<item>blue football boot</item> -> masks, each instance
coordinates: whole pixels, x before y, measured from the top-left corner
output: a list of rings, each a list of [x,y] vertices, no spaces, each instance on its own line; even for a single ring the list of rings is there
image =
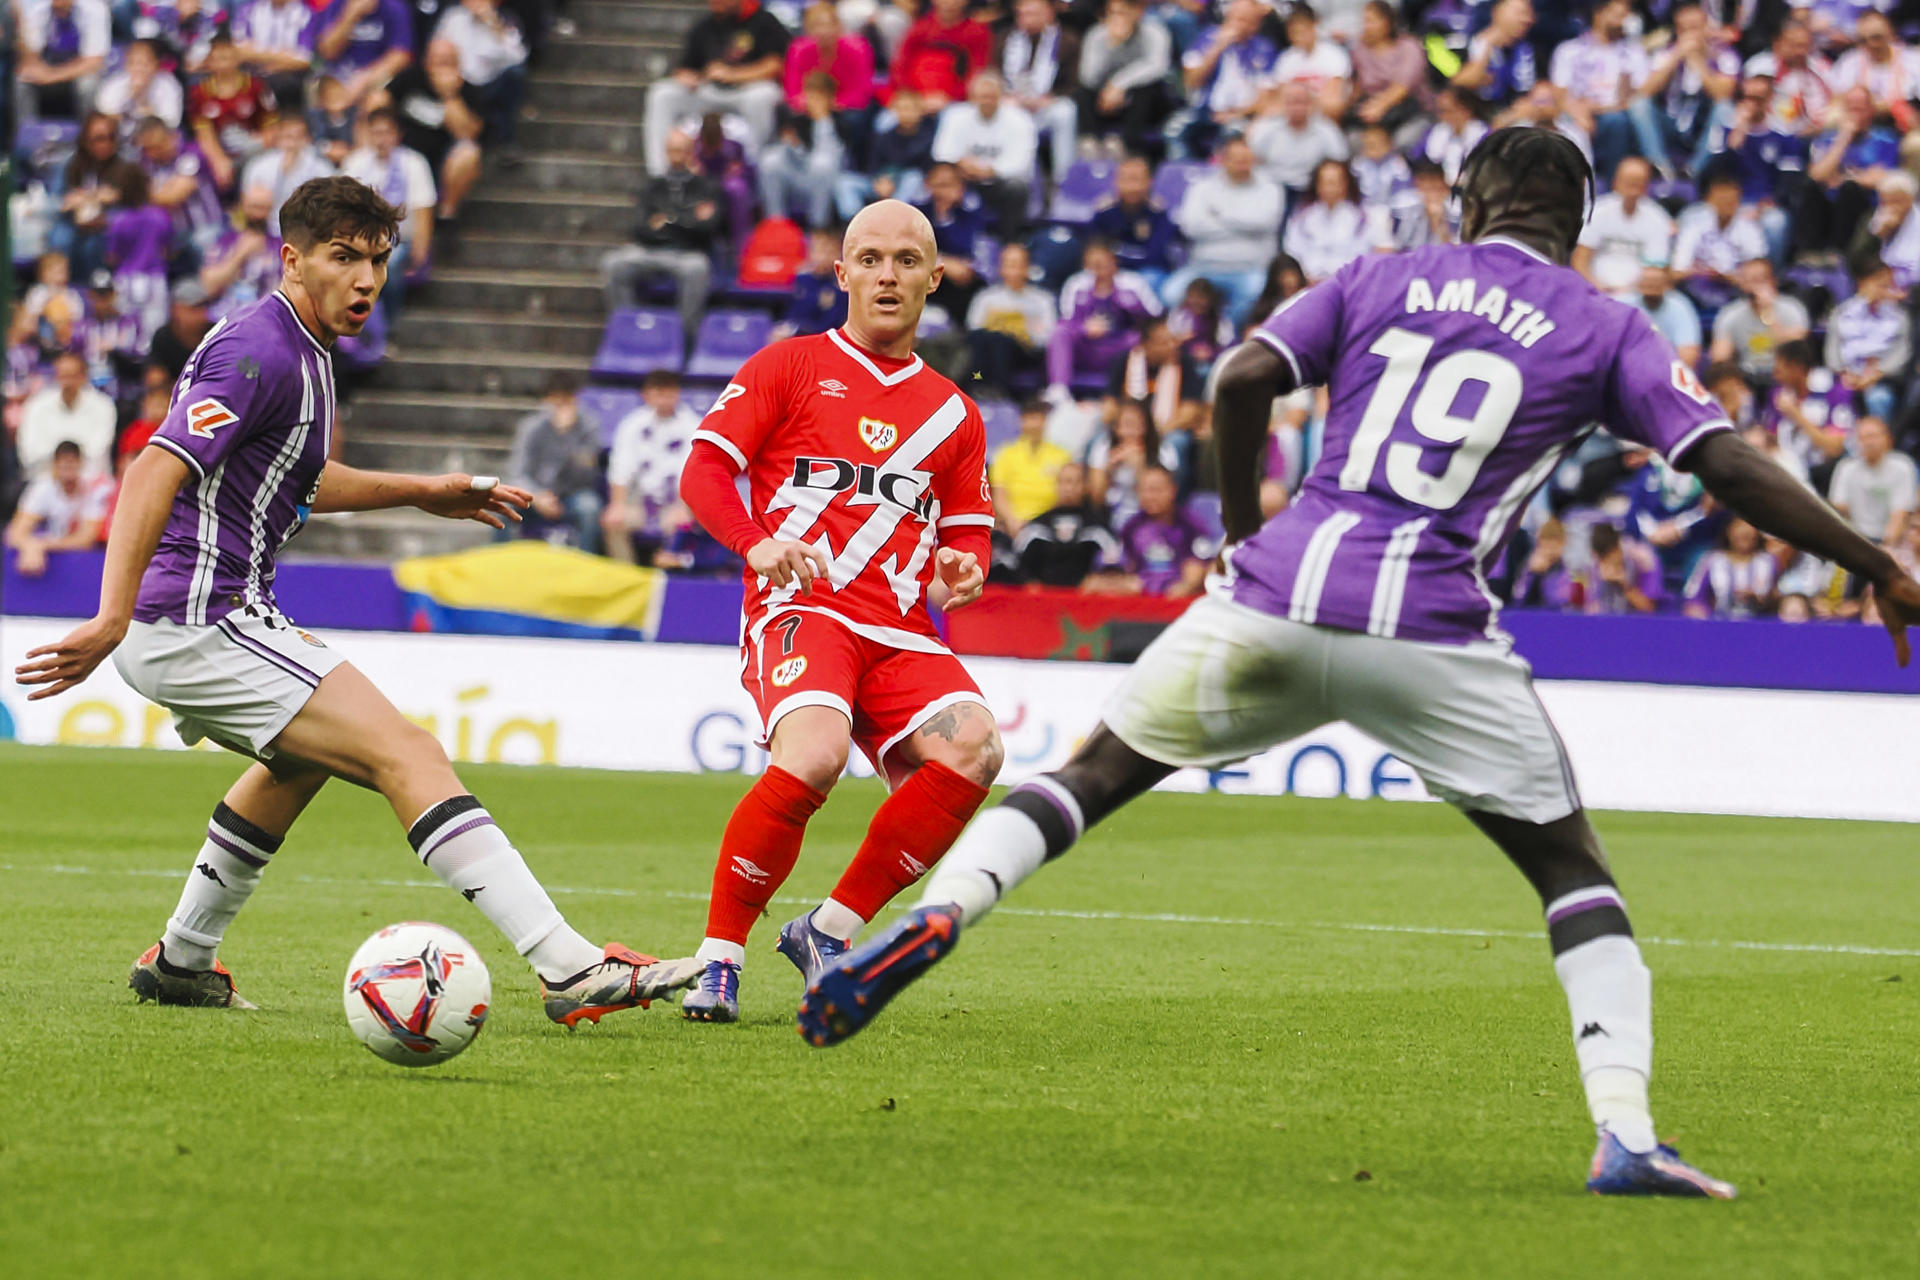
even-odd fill
[[[731,1024],[738,1019],[738,997],[740,966],[727,960],[714,960],[706,963],[697,983],[681,1002],[682,1017],[689,1020]]]
[[[805,980],[810,982],[823,970],[837,962],[851,947],[850,941],[837,938],[813,926],[813,913],[810,912],[789,922],[782,928],[775,948],[800,970]]]
[[[1612,1133],[1602,1130],[1592,1163],[1587,1188],[1596,1195],[1702,1197],[1729,1200],[1735,1198],[1737,1191],[1732,1184],[1711,1177],[1683,1161],[1675,1150],[1664,1144],[1647,1153],[1634,1153],[1627,1150]]]
[[[960,914],[955,906],[920,907],[877,938],[842,957],[837,963],[821,971],[808,986],[798,1014],[798,1031],[814,1046],[836,1045],[862,1029],[897,994],[954,949],[960,929]]]

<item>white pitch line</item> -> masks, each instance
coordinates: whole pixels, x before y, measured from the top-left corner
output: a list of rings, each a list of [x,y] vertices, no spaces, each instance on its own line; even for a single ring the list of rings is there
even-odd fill
[[[1084,909],[1038,909],[1001,906],[994,913],[1026,918],[1254,928],[1514,940],[1544,940],[1544,931],[1530,931],[1325,921],[1284,921],[1179,913],[1142,913]],[[1920,949],[1877,947],[1853,944],[1790,943],[1638,936],[1637,942],[1660,946],[1744,950],[1773,953],[1851,955],[1878,957],[1920,957]],[[177,869],[106,869],[60,864],[34,866],[0,863],[0,872],[141,877],[179,878],[183,873]],[[677,890],[643,891],[613,888],[548,885],[549,894],[630,898],[652,896],[685,901],[708,901],[709,893]],[[422,878],[332,877],[294,875],[297,883],[336,886],[370,886],[400,888],[445,888],[443,881]],[[771,902],[805,906],[816,899],[782,894]]]

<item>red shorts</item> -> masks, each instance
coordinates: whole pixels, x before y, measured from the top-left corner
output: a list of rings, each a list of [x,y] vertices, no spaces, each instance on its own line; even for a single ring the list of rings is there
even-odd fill
[[[894,780],[882,760],[892,748],[937,712],[958,702],[986,702],[958,658],[950,653],[928,653],[900,649],[860,636],[829,615],[796,611],[775,617],[745,648],[742,683],[758,708],[762,725],[761,746],[766,746],[780,717],[802,706],[827,706],[843,712],[851,722],[853,742],[890,786]]]

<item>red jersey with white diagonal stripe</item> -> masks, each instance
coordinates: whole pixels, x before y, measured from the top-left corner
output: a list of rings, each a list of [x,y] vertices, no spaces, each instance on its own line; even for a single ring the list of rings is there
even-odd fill
[[[811,595],[776,586],[749,570],[744,574],[746,629],[753,636],[776,614],[802,609],[831,612],[861,635],[903,649],[944,653],[925,605],[936,546],[964,530],[984,536],[993,525],[982,418],[975,403],[919,358],[890,359],[863,350],[839,329],[775,343],[747,360],[710,409],[693,438],[719,446],[741,466],[749,482],[748,508],[754,520],[779,539],[809,542],[831,561],[830,581],[816,580]]]

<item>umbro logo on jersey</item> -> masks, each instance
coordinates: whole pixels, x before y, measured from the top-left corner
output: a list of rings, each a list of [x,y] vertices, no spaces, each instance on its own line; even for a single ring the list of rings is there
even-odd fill
[[[899,434],[896,424],[863,417],[858,422],[858,429],[863,441],[875,452],[884,452],[890,449],[898,442]]]
[[[740,875],[755,884],[764,883],[768,880],[769,873],[764,869],[745,857],[736,855],[732,859],[734,873]]]
[[[808,662],[804,655],[797,655],[779,663],[774,669],[771,675],[771,681],[776,687],[783,688],[791,685],[807,670]]]
[[[211,439],[219,428],[231,425],[239,420],[238,416],[217,400],[207,397],[190,406],[187,413],[188,430],[191,435]]]
[[[845,384],[836,379],[826,379],[818,381],[821,395],[837,398],[844,398],[848,388]]]

